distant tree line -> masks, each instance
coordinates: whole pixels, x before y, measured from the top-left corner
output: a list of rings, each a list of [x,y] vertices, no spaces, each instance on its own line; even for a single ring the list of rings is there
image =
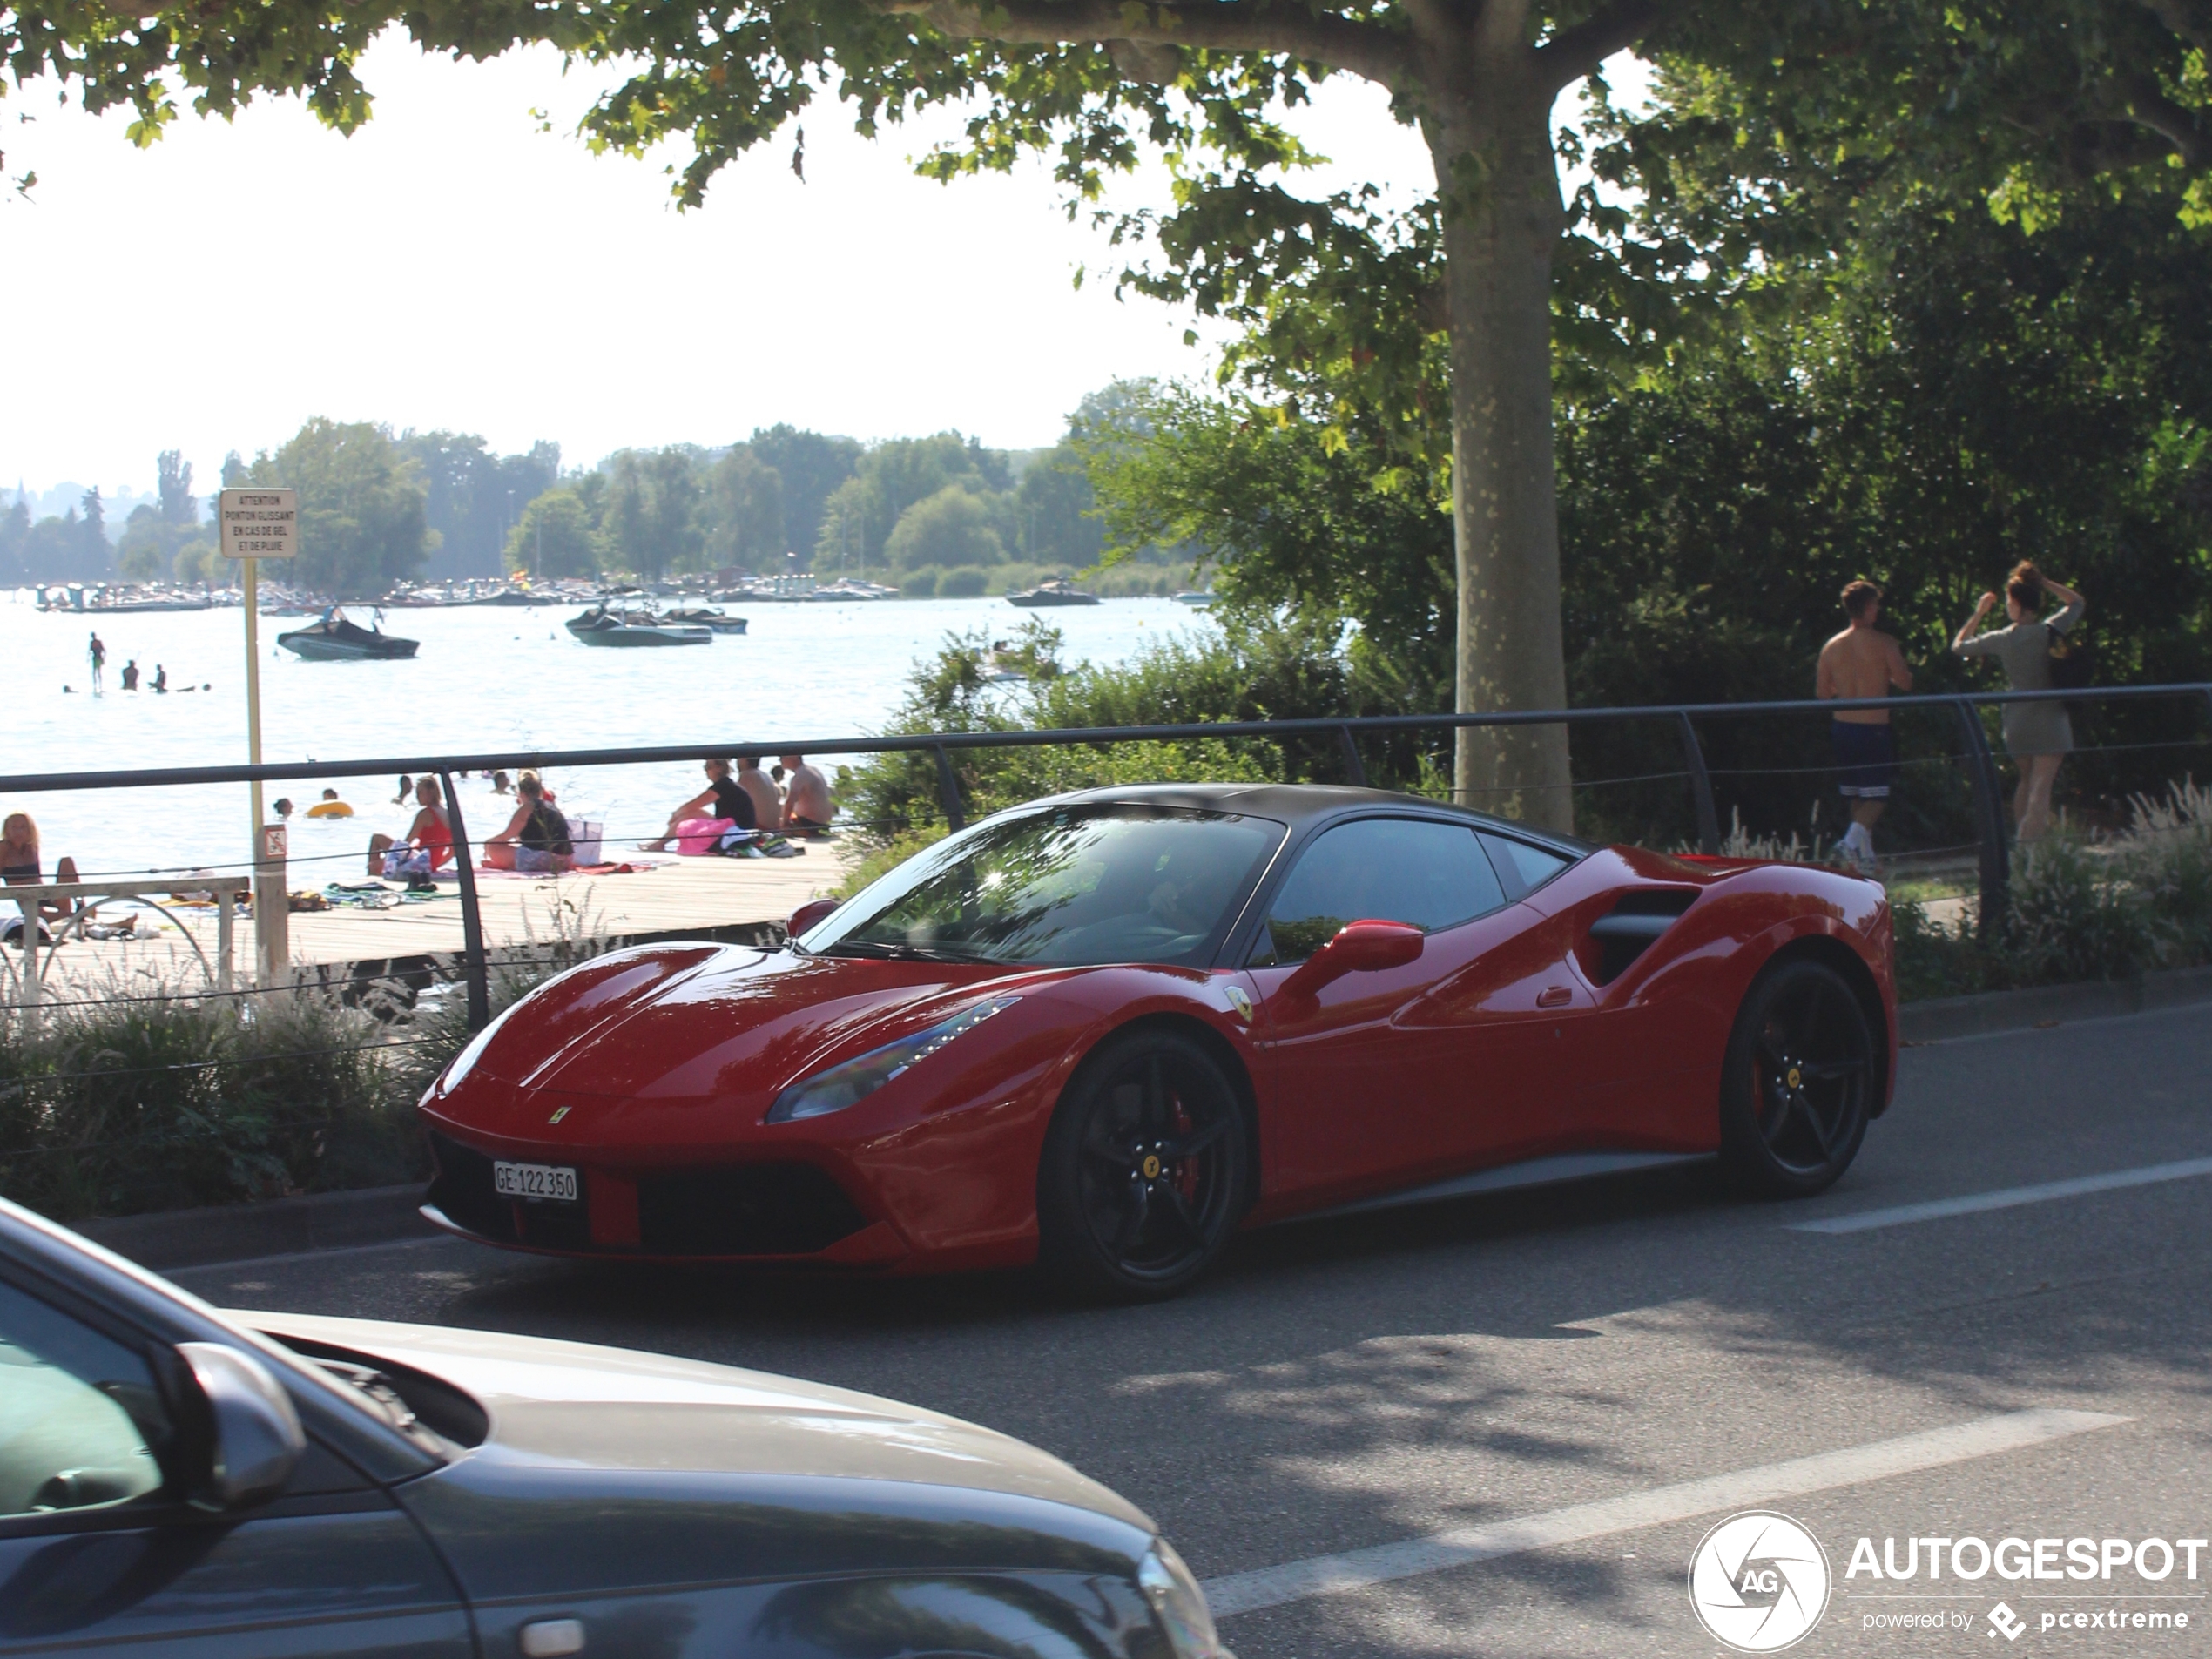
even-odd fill
[[[478,435],[313,418],[274,451],[226,459],[222,483],[288,485],[301,492],[301,555],[289,575],[301,588],[341,598],[376,597],[401,583],[518,573],[539,578],[666,576],[730,570],[886,576],[916,592],[983,592],[990,567],[1083,569],[1103,551],[1084,456],[1072,439],[1126,399],[1116,388],[1085,400],[1061,443],[1040,452],[995,451],[954,431],[873,444],[778,424],[730,445],[619,450],[594,468],[563,471],[559,445],[542,441],[523,454],[498,455]],[[21,498],[0,515],[0,583],[126,580],[219,583],[231,577],[179,453],[158,457],[157,503],[136,507],[111,551],[98,489],[65,514],[34,521]]]

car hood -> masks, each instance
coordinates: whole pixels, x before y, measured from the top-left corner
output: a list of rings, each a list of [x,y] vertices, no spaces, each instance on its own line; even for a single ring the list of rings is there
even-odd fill
[[[968,1422],[885,1399],[763,1372],[612,1347],[470,1330],[274,1312],[236,1312],[226,1317],[276,1339],[344,1351],[368,1363],[426,1372],[472,1397],[489,1418],[485,1452],[577,1472],[798,1476],[963,1488],[1068,1506],[1151,1532],[1151,1521],[1123,1497],[1033,1446]]]
[[[455,1096],[480,1080],[530,1091],[631,1100],[767,1097],[837,1051],[873,1046],[943,1015],[975,988],[1004,979],[1037,977],[996,967],[806,956],[789,951],[705,946],[650,948],[610,954],[553,981],[504,1013],[448,1076]]]

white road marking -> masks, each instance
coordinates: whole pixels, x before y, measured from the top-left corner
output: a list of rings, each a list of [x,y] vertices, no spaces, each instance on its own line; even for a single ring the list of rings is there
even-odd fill
[[[2058,1181],[1786,1224],[1792,1231],[1842,1234],[2054,1200],[2096,1192],[2212,1175],[2212,1157],[2175,1162]]]
[[[1306,1599],[1595,1538],[2009,1452],[2133,1420],[2123,1416],[2040,1407],[1990,1417],[1898,1438],[1704,1478],[1541,1514],[1211,1579],[1204,1587],[1215,1617],[1224,1618]]]

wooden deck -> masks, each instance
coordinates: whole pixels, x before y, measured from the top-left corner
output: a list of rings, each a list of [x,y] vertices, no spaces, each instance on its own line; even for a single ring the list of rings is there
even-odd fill
[[[525,878],[480,873],[477,886],[488,949],[516,946],[580,930],[615,937],[783,921],[802,904],[836,887],[853,854],[848,843],[813,842],[802,857],[786,859],[685,859],[625,874]],[[457,882],[442,880],[439,897],[381,909],[338,908],[325,912],[295,912],[288,918],[292,958],[300,967],[318,967],[462,952],[464,941]],[[70,941],[54,951],[44,981],[49,998],[95,994],[118,976],[149,973],[177,983],[198,982],[201,951],[211,965],[217,960],[217,922],[213,911],[171,908],[191,938],[163,917],[149,914],[139,926],[160,921],[163,929],[137,941]],[[252,982],[253,933],[250,921],[236,927],[235,979],[241,986]],[[21,959],[10,950],[10,968]]]

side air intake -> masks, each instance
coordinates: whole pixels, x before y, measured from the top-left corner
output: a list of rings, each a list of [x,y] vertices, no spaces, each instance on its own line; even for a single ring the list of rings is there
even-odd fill
[[[1698,893],[1693,889],[1657,889],[1623,894],[1612,911],[1592,924],[1588,936],[1598,948],[1597,983],[1609,983],[1622,974],[1695,902]]]

